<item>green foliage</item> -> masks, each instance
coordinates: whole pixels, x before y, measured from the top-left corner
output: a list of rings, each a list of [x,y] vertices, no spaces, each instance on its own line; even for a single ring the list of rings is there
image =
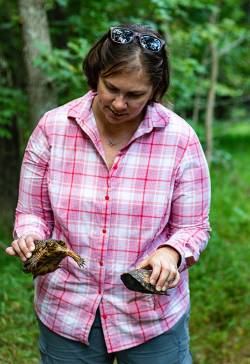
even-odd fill
[[[231,0],[226,1],[223,7],[215,1],[204,2],[200,0],[193,1],[187,0],[174,0],[170,1],[162,0],[139,1],[136,8],[131,0],[122,2],[115,0],[111,3],[109,1],[91,2],[82,6],[79,2],[69,1],[49,1],[50,5],[49,15],[54,26],[52,36],[54,40],[54,52],[50,55],[45,56],[45,65],[40,59],[39,63],[57,83],[62,102],[67,98],[72,98],[81,91],[86,89],[86,84],[81,76],[77,62],[81,62],[89,46],[95,41],[108,29],[111,24],[135,22],[145,23],[162,32],[166,36],[171,58],[172,79],[170,92],[167,97],[178,113],[188,117],[192,115],[193,101],[198,89],[201,96],[200,106],[201,112],[200,120],[203,119],[209,82],[210,66],[210,56],[208,45],[211,40],[216,41],[218,48],[222,53],[221,62],[230,60],[232,52],[237,54],[244,50],[249,54],[246,50],[246,43],[249,38],[247,31],[247,19],[244,10],[244,4],[242,0],[237,8]],[[223,68],[218,80],[217,95],[223,98],[228,97],[234,100],[240,100],[250,88],[235,87],[234,83],[239,79],[240,75],[229,67]],[[78,60],[68,45],[76,39],[85,42],[84,46],[79,45]],[[61,42],[62,27],[67,36],[68,43],[58,50],[56,44]],[[218,13],[217,23],[211,24],[211,16],[214,11]],[[57,10],[61,13],[60,19],[54,19]],[[73,62],[74,68],[70,79],[71,66]],[[237,45],[237,39],[241,41]],[[234,63],[240,60],[234,59]]]
[[[36,61],[35,66],[41,68],[56,86],[57,90],[61,96],[60,101],[62,103],[74,98],[78,97],[86,91],[87,91],[86,81],[83,75],[82,68],[82,61],[87,52],[90,47],[86,39],[82,38],[74,39],[68,42],[67,47],[63,49],[55,48],[50,52],[41,44],[39,44],[40,54]]]
[[[23,127],[27,126],[27,120],[25,117],[28,109],[24,106],[27,104],[27,97],[19,89],[15,89],[5,86],[0,87],[0,107],[1,111],[0,126],[0,138],[6,138],[11,139],[11,131],[10,127],[13,120],[17,120],[19,127]]]
[[[133,0],[122,1],[116,0],[111,1],[105,0],[81,3],[73,0],[46,0],[44,3],[48,13],[49,23],[53,46],[53,50],[49,53],[40,43],[41,55],[36,61],[36,66],[42,68],[57,87],[59,95],[59,105],[81,95],[87,90],[86,81],[82,75],[81,66],[82,60],[89,48],[111,25],[134,22],[147,24],[158,30],[166,36],[171,60],[171,88],[166,98],[173,106],[176,112],[190,119],[192,115],[195,95],[200,94],[200,109],[199,120],[203,122],[210,74],[210,53],[208,45],[211,40],[216,42],[220,55],[220,69],[217,90],[218,111],[219,118],[230,117],[230,112],[236,105],[246,109],[246,102],[250,89],[250,78],[245,76],[249,71],[249,62],[250,52],[247,46],[249,39],[249,21],[244,0],[239,0],[236,7],[234,1],[227,0],[222,3],[212,0],[207,1],[197,0],[139,0],[135,5]],[[2,45],[0,52],[0,68],[1,72],[0,91],[0,107],[5,112],[1,115],[0,124],[0,137],[10,137],[12,122],[16,120],[29,132],[28,117],[28,104],[25,90],[26,82],[25,68],[20,57],[22,47],[20,21],[16,2],[5,3],[1,1],[3,11],[0,16],[1,26],[0,40]],[[211,17],[214,12],[218,14],[216,24],[211,24]]]
[[[212,173],[212,200],[211,213],[212,237],[206,251],[202,254],[201,261],[190,270],[191,292],[192,301],[191,340],[196,364],[225,363],[232,364],[236,363],[247,364],[249,337],[250,314],[249,310],[250,304],[249,262],[250,256],[249,244],[250,226],[250,206],[248,202],[250,178],[250,171],[247,167],[250,150],[250,123],[225,124],[223,128],[218,129],[216,136],[224,153],[231,156],[226,162],[213,164]]]
[[[0,138],[11,138],[12,126],[15,122],[21,127],[27,127],[27,116],[28,112],[27,105],[27,96],[24,88],[25,82],[25,73],[21,71],[24,69],[20,55],[21,53],[21,42],[20,35],[18,31],[18,21],[19,19],[15,3],[9,2],[3,4],[1,0],[0,3],[1,8],[6,10],[0,12],[0,40],[1,44],[0,51],[0,108],[1,112],[0,121]]]
[[[11,364],[15,363],[22,364],[32,363],[37,364],[38,360],[37,337],[38,337],[35,317],[32,311],[33,291],[33,285],[32,278],[22,273],[21,268],[21,264],[16,258],[7,257],[0,249],[1,279],[0,304],[0,326],[1,330],[0,347],[0,362],[6,364]]]

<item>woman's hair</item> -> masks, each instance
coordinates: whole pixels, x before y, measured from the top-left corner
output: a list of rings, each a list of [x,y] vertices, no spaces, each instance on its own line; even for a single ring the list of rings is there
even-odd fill
[[[86,76],[89,87],[96,92],[98,83],[99,77],[106,77],[116,73],[131,70],[140,64],[145,73],[147,74],[153,87],[153,94],[150,102],[156,102],[160,101],[167,90],[169,86],[169,65],[167,52],[165,47],[163,46],[159,52],[154,52],[142,47],[136,38],[130,43],[122,44],[112,41],[110,35],[110,29],[90,50],[83,62],[83,69]],[[162,39],[162,36],[155,31],[148,27],[143,25],[130,24],[128,25],[120,25],[120,26],[138,33],[151,35]]]

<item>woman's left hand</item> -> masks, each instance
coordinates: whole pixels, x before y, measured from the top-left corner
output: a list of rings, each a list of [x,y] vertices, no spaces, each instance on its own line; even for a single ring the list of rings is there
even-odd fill
[[[142,261],[136,268],[146,268],[150,266],[152,268],[152,272],[150,278],[150,283],[156,286],[157,291],[164,291],[169,288],[174,288],[178,283],[180,279],[180,275],[177,268],[178,262],[180,258],[179,254],[176,250],[169,246],[165,246],[160,248],[147,258]]]

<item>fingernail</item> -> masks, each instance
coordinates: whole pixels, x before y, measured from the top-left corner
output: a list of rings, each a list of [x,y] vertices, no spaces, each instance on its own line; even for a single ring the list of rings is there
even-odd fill
[[[161,287],[159,286],[157,286],[156,289],[157,291],[161,291]]]
[[[30,258],[32,256],[31,252],[28,252],[26,255],[27,258]]]
[[[153,285],[155,284],[155,280],[154,279],[150,279],[150,284]]]
[[[35,246],[33,244],[30,248],[31,251],[34,251],[35,250]]]
[[[163,286],[162,289],[162,291],[166,291],[167,287],[168,286]]]

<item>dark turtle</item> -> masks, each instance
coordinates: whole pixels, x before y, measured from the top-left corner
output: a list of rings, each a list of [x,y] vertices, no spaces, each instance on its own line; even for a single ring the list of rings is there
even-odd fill
[[[166,295],[166,291],[157,291],[155,285],[150,284],[150,276],[152,272],[152,270],[146,269],[140,268],[142,269],[137,269],[124,273],[121,275],[121,279],[126,287],[131,290],[134,291],[152,294]]]
[[[58,268],[61,261],[64,257],[69,256],[73,258],[80,267],[84,267],[85,261],[80,256],[71,250],[67,249],[65,242],[60,240],[35,240],[35,249],[32,253],[32,256],[24,262],[23,269],[24,273],[32,273],[34,278],[39,275],[44,275],[54,271]]]

